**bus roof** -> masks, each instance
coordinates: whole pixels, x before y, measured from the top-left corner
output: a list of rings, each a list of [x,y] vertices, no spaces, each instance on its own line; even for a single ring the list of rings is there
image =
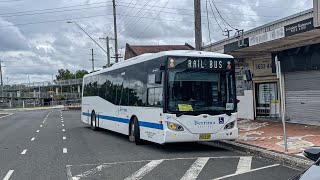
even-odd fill
[[[223,58],[233,58],[233,56],[219,53],[205,51],[185,50],[174,50],[170,51],[164,51],[157,53],[148,53],[137,56],[126,60],[115,64],[112,66],[108,68],[103,69],[99,71],[85,75],[84,77],[86,77],[117,69],[135,64],[135,63],[142,62],[165,56],[172,56],[191,57],[204,57]]]

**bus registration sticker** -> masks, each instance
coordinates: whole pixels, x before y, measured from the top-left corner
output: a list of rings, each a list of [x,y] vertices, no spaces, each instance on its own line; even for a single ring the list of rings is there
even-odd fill
[[[202,139],[211,139],[211,134],[200,134],[199,137],[200,141]]]
[[[191,105],[187,104],[178,104],[179,111],[193,111],[193,109]]]

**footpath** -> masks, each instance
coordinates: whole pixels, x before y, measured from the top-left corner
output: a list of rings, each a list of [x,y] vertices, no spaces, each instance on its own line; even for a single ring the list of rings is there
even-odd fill
[[[239,138],[237,142],[260,147],[270,150],[280,152],[284,152],[283,127],[282,122],[274,121],[252,120],[238,120]],[[302,152],[306,149],[312,146],[320,146],[320,126],[315,126],[299,124],[287,123],[286,124],[288,150],[287,154],[298,154]]]
[[[282,122],[261,120],[238,120],[239,137],[235,142],[229,141],[221,141],[217,142],[217,145],[221,145],[228,148],[233,149],[266,158],[276,162],[294,167],[301,170],[310,167],[314,162],[308,159],[303,156],[302,152],[310,147],[315,146],[320,146],[320,126],[315,126],[299,124],[286,123],[287,136],[288,152],[284,151],[283,129]]]

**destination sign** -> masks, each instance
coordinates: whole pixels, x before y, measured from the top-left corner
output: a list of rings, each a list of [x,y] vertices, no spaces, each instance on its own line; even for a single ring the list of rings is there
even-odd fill
[[[173,58],[169,58],[169,68],[176,68],[182,69],[180,68],[189,69],[232,69],[234,65],[233,64],[232,65],[233,61],[232,59],[207,59],[198,58],[200,59],[194,58],[182,58],[184,59],[176,58],[178,59]]]

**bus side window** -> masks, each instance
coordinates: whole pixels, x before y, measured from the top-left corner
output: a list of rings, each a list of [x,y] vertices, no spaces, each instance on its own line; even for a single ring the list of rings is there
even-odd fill
[[[148,88],[148,105],[151,106],[161,106],[162,104],[162,98],[163,100],[162,96],[163,88],[161,87],[151,87],[153,88]]]

